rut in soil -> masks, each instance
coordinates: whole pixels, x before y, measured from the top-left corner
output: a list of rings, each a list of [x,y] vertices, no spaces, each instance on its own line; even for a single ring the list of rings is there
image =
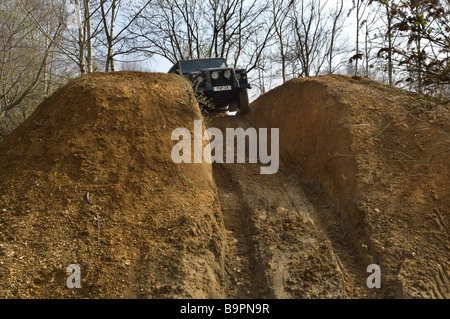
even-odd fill
[[[233,282],[233,286],[228,288],[228,294],[230,298],[242,299],[249,298],[261,298],[261,292],[267,284],[265,281],[264,275],[257,266],[253,236],[253,228],[249,212],[241,193],[239,186],[233,179],[225,164],[216,164],[213,166],[214,177],[218,190],[218,195],[221,207],[229,245],[229,254],[227,264],[227,270]]]
[[[369,297],[365,281],[367,277],[365,261],[358,248],[361,240],[356,234],[349,220],[332,207],[330,199],[326,196],[317,182],[305,181],[291,170],[283,166],[276,175],[260,175],[260,165],[250,164],[213,164],[213,171],[229,243],[229,273],[236,283],[229,291],[230,296],[240,298],[288,298],[331,297],[335,296],[348,297]],[[220,117],[213,120],[213,126],[223,130],[228,127],[236,127],[248,128],[249,124],[245,117]],[[327,274],[327,267],[334,270]]]

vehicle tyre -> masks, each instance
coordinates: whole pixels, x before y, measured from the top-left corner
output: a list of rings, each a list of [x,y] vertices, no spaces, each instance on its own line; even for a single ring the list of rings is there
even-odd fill
[[[240,89],[238,90],[239,106],[239,113],[244,114],[244,113],[248,113],[250,111],[249,104],[248,92],[247,89]]]
[[[239,104],[238,102],[234,102],[230,104],[229,107],[229,112],[235,112],[239,111]]]
[[[228,106],[216,106],[215,108],[214,106],[213,112],[219,113],[223,113],[228,111]]]

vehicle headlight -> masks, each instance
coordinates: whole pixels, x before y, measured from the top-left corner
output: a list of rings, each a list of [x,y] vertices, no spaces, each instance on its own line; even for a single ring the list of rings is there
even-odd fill
[[[216,71],[212,73],[211,76],[214,80],[218,80],[219,78],[219,73]]]
[[[230,79],[231,79],[232,75],[231,71],[230,70],[226,70],[224,74],[225,78]]]
[[[241,79],[241,75],[238,73],[236,73],[236,79],[239,80]]]

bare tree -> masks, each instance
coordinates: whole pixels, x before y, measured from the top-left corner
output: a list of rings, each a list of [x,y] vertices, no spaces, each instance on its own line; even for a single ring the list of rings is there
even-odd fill
[[[344,0],[337,0],[335,9],[331,12],[330,16],[331,20],[331,29],[329,35],[328,61],[329,67],[327,72],[331,74],[335,72],[334,65],[334,59],[337,54],[343,49],[338,47],[338,40],[341,35],[343,31],[343,26],[344,21],[343,17],[344,7]]]
[[[79,0],[75,0],[75,6],[76,8],[75,12],[76,16],[76,20],[78,27],[78,39],[79,53],[80,69],[81,75],[86,74],[86,64],[85,53],[86,37],[83,26],[82,22],[80,1]]]
[[[93,70],[93,63],[94,65],[93,56],[93,49],[92,42],[93,44],[92,33],[92,28],[91,9],[91,5],[90,0],[84,0],[84,19],[85,31],[86,37],[85,37],[87,44],[86,43],[87,49],[87,72],[92,74]]]
[[[111,71],[115,71],[115,65],[114,60],[116,56],[129,54],[135,51],[135,47],[126,47],[127,43],[130,39],[128,32],[133,24],[135,23],[145,9],[153,0],[146,0],[142,2],[130,1],[126,4],[132,9],[127,11],[123,9],[121,10],[124,6],[124,0],[100,0],[101,18],[103,25],[103,29],[105,33],[107,53],[106,54],[106,64],[105,68],[106,72]],[[126,17],[125,22],[120,23],[119,28],[117,28],[118,32],[116,34],[116,25],[121,11],[126,11],[127,16]],[[119,49],[115,50],[115,46],[119,46]]]
[[[30,11],[24,12],[18,8],[14,8],[11,1],[3,2],[0,7],[1,13],[3,18],[0,25],[1,30],[0,43],[1,48],[0,53],[0,81],[1,85],[0,100],[0,113],[5,113],[21,104],[26,98],[35,93],[36,88],[43,82],[42,76],[47,72],[48,59],[54,43],[60,37],[63,24],[60,20],[54,19],[50,22],[51,17],[56,18],[50,10],[43,10],[37,1],[28,0],[26,3]],[[51,35],[49,40],[41,36],[40,32],[34,28],[33,24],[29,21],[30,12],[49,27],[48,31]],[[51,28],[53,22],[57,23]]]
[[[216,57],[222,57],[234,62],[235,66],[239,64],[246,64],[250,70],[255,69],[262,54],[273,34],[273,22],[268,22],[263,16],[268,6],[268,2],[257,0],[246,1],[242,0],[227,0],[223,1],[211,0],[185,0],[181,1],[169,0],[158,0],[149,5],[140,19],[133,31],[138,42],[136,46],[145,54],[162,56],[174,63],[178,60],[197,58]]]
[[[379,15],[383,28],[381,31],[379,27],[379,32],[382,37],[382,43],[377,55],[377,57],[383,57],[387,60],[387,64],[388,84],[393,87],[394,83],[394,56],[396,44],[396,40],[398,35],[398,30],[395,30],[394,26],[396,11],[398,8],[398,3],[393,0],[388,1],[386,0],[374,0],[383,10],[383,14]]]
[[[371,55],[373,50],[376,45],[374,41],[376,37],[372,35],[375,34],[376,26],[380,18],[380,11],[378,7],[372,8],[374,7],[367,6],[366,11],[367,11],[366,15],[367,15],[363,26],[364,30],[364,59],[365,65],[364,72],[364,76],[368,78],[370,77],[371,69],[375,67],[372,62],[376,59],[376,54],[375,56]]]
[[[295,58],[301,63],[301,71],[300,76],[305,76],[318,75],[321,71],[322,66],[324,65],[327,59],[326,51],[327,35],[325,9],[327,1],[317,0],[310,0],[296,3],[293,10],[292,25],[295,36],[295,46],[292,48],[295,53]]]
[[[368,2],[363,0],[352,0],[352,7],[349,12],[348,16],[350,16],[353,11],[355,11],[356,17],[356,39],[355,41],[356,45],[355,54],[351,57],[349,62],[351,63],[355,62],[355,70],[354,74],[356,77],[359,73],[359,60],[363,60],[364,54],[360,50],[360,36],[361,30],[367,21],[366,11]]]
[[[117,0],[112,0],[108,12],[105,8],[105,3],[106,5],[107,0],[101,0],[101,11],[102,21],[104,25],[104,29],[107,41],[107,52],[105,72],[111,71],[115,71],[113,47],[114,43],[114,32],[115,24],[117,17]],[[108,19],[108,13],[110,11],[110,19]]]
[[[77,0],[72,12],[67,11],[68,8],[66,0],[48,0],[45,7],[52,10],[56,16],[56,19],[62,26],[60,35],[57,42],[47,30],[47,23],[43,23],[42,19],[37,18],[35,10],[29,8],[29,1],[25,0],[18,0],[19,7],[28,17],[30,21],[34,26],[47,40],[52,42],[52,46],[61,54],[65,55],[70,61],[76,64],[81,74],[86,74],[86,59],[85,55],[86,43],[90,44],[93,37],[96,36],[87,32],[88,27],[87,26],[86,21],[82,22],[81,13],[81,4],[79,0]],[[73,35],[70,30],[71,25],[69,25],[70,20],[69,17],[75,15],[75,21],[76,35]]]
[[[272,0],[272,6],[271,11],[274,23],[274,28],[276,36],[278,43],[278,50],[280,59],[281,67],[281,72],[283,84],[287,79],[287,56],[287,50],[289,46],[289,40],[291,33],[288,28],[289,16],[293,6],[294,1],[290,0]]]

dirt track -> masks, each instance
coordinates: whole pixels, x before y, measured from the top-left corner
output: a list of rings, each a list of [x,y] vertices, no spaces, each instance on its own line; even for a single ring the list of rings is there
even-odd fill
[[[447,106],[436,105],[432,108],[416,96],[364,80],[330,76],[295,80],[262,96],[252,104],[252,112],[244,116],[230,117],[218,116],[208,119],[208,126],[221,128],[232,127],[280,128],[281,170],[275,175],[261,175],[257,164],[174,164],[170,157],[172,147],[171,132],[178,127],[193,128],[193,121],[202,117],[189,85],[176,76],[125,72],[112,74],[92,74],[69,83],[41,105],[33,116],[0,144],[0,170],[2,177],[0,192],[0,297],[17,298],[301,298],[448,298],[450,287],[449,258],[450,191],[449,178],[450,117]],[[65,268],[72,263],[79,263],[83,272],[83,289],[67,290]],[[382,272],[382,289],[368,289],[366,267],[373,263],[380,265]]]
[[[213,164],[213,170],[223,216],[228,234],[228,242],[232,243],[230,253],[230,271],[236,282],[229,296],[235,298],[326,298],[375,297],[376,294],[371,295],[367,289],[363,289],[367,276],[363,271],[364,267],[357,258],[358,253],[354,250],[342,231],[345,227],[334,210],[330,207],[329,200],[318,185],[307,184],[286,169],[274,175],[260,175],[260,167],[255,164]],[[221,129],[241,127],[247,129],[249,122],[248,117],[215,117],[210,125]],[[309,190],[307,195],[303,190],[304,188]]]

